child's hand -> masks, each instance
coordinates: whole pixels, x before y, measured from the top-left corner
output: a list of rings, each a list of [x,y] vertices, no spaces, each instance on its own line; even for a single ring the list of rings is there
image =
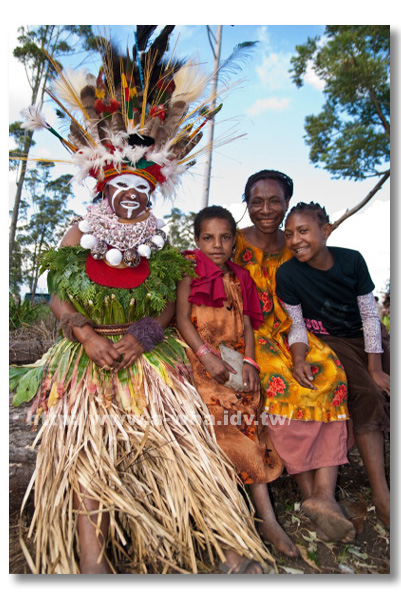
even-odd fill
[[[123,358],[115,370],[119,370],[127,367],[131,365],[143,354],[144,350],[142,346],[135,337],[131,334],[126,333],[118,342],[114,343],[114,347]]]
[[[390,376],[383,371],[381,370],[376,370],[372,371],[368,371],[373,380],[380,388],[382,390],[388,394],[389,396],[390,394]]]
[[[313,377],[309,363],[303,359],[300,359],[294,362],[293,371],[293,375],[297,382],[304,387],[312,389],[317,389],[312,383]]]
[[[258,371],[252,366],[248,364],[244,364],[242,370],[243,382],[247,392],[251,392],[254,393],[260,391],[260,379]]]
[[[220,358],[216,356],[213,353],[209,352],[203,355],[200,360],[204,367],[214,380],[221,384],[225,384],[229,378],[229,372],[236,373],[236,371],[227,363]]]

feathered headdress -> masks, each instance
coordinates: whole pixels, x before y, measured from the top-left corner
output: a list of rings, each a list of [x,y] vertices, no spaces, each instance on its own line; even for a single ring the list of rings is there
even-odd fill
[[[79,71],[67,70],[61,71],[51,90],[45,90],[59,106],[70,123],[68,139],[64,139],[49,125],[36,107],[31,107],[24,113],[28,120],[21,126],[27,129],[48,128],[72,153],[72,161],[78,168],[77,180],[82,182],[88,175],[98,179],[95,191],[99,192],[110,179],[121,173],[135,173],[147,179],[155,189],[156,184],[165,197],[172,196],[181,175],[193,161],[194,155],[199,152],[191,153],[202,137],[201,128],[221,107],[211,110],[208,103],[212,98],[203,99],[209,80],[194,59],[184,63],[165,59],[169,38],[174,26],[165,26],[150,46],[149,40],[156,27],[152,26],[137,26],[132,54],[123,56],[108,42],[104,42],[101,65],[97,78],[83,70]]]

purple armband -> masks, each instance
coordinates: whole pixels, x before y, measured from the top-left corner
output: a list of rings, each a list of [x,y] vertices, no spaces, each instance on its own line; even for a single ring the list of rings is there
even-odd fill
[[[164,340],[165,336],[164,331],[160,324],[157,321],[150,317],[146,317],[134,323],[127,329],[127,332],[135,337],[142,346],[146,352],[150,352],[159,343]]]

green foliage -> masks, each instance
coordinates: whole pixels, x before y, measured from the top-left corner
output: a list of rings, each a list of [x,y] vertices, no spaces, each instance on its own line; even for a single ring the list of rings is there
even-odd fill
[[[96,37],[93,35],[91,26],[67,25],[42,25],[33,28],[27,27],[23,27],[19,28],[19,36],[18,38],[19,46],[14,49],[13,54],[25,66],[28,79],[32,89],[37,86],[36,79],[38,75],[41,77],[55,74],[55,69],[52,63],[47,59],[47,55],[51,55],[57,64],[57,58],[69,54],[74,54],[83,49],[86,51],[94,49]]]
[[[9,157],[10,157],[9,164],[9,168],[14,171],[18,168],[20,164],[20,160],[14,159],[12,158],[15,156],[19,158],[23,155],[23,150],[26,133],[26,131],[21,128],[21,121],[17,121],[9,125],[9,136],[13,138],[17,149],[10,150]],[[35,144],[35,143],[32,139],[31,144],[32,148]]]
[[[163,217],[168,220],[167,222],[169,229],[169,239],[171,244],[180,250],[186,250],[194,248],[194,239],[193,224],[196,213],[194,212],[190,212],[186,214],[177,208],[172,208],[171,213]]]
[[[176,284],[185,275],[194,275],[193,268],[190,263],[173,247],[166,245],[163,249],[153,254],[149,260],[150,274],[143,284],[133,289],[111,288],[99,285],[90,280],[85,271],[85,266],[88,250],[84,249],[79,246],[70,247],[65,245],[57,250],[51,250],[45,253],[41,260],[41,272],[48,270],[48,288],[50,293],[56,293],[60,299],[71,302],[79,312],[89,317],[98,323],[115,323],[129,321],[160,314],[168,301],[175,301],[176,295]]]
[[[14,251],[12,255],[11,259],[9,263],[9,290],[11,294],[18,296],[24,279],[23,266],[22,268],[23,258],[23,250],[18,240],[16,240],[14,246]]]
[[[31,293],[35,294],[39,273],[39,258],[48,245],[54,245],[58,243],[68,222],[73,215],[72,211],[66,209],[67,202],[71,195],[71,175],[64,175],[52,180],[51,173],[54,163],[42,163],[38,164],[37,168],[30,171],[26,177],[25,182],[26,187],[23,201],[21,205],[21,215],[27,219],[26,225],[19,227],[16,240],[17,256],[13,253],[11,265],[14,269],[10,275],[10,286],[14,291],[21,282],[20,278],[29,285]],[[17,258],[23,259],[22,264],[23,273],[17,271]]]
[[[18,373],[17,371],[18,367],[14,367],[11,374],[10,381],[12,381],[15,387],[18,385],[17,391],[12,400],[14,406],[18,406],[33,399],[36,394],[40,385],[44,366],[30,369],[18,379]]]
[[[51,311],[46,303],[40,303],[32,305],[28,298],[22,301],[20,297],[9,293],[9,326],[10,330],[14,330],[24,326],[32,324],[44,317],[46,315]]]
[[[342,26],[327,26],[321,38],[308,39],[305,44],[296,47],[297,55],[292,58],[292,80],[300,88],[303,84],[303,77],[311,65],[318,77],[324,81],[325,85],[323,92],[325,99],[322,111],[317,115],[307,116],[305,122],[306,142],[310,147],[310,158],[311,162],[326,169],[336,178],[345,177],[357,180],[383,175],[390,156],[390,30],[389,26],[362,25]]]
[[[14,56],[23,64],[28,82],[32,92],[30,104],[39,104],[43,102],[44,92],[49,83],[49,79],[53,78],[56,73],[56,66],[61,69],[60,59],[67,55],[71,56],[94,49],[98,50],[91,26],[63,25],[44,25],[33,27],[19,27],[18,45],[13,51]],[[17,233],[17,228],[20,216],[20,207],[26,172],[26,162],[23,161],[19,174],[10,228],[10,248],[9,253],[12,261]],[[10,133],[16,144],[16,149],[11,152],[10,165],[13,170],[19,167],[18,163],[11,157],[16,156],[28,157],[33,143],[33,131],[24,132],[18,131],[19,123],[11,125]]]

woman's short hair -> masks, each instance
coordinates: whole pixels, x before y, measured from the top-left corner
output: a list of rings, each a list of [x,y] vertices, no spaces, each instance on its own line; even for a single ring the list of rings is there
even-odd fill
[[[285,174],[279,171],[273,170],[262,170],[252,175],[248,178],[243,196],[243,200],[248,204],[251,187],[257,182],[261,180],[267,179],[271,179],[277,181],[281,186],[283,190],[285,199],[287,201],[289,201],[293,194],[293,182],[291,178]]]

